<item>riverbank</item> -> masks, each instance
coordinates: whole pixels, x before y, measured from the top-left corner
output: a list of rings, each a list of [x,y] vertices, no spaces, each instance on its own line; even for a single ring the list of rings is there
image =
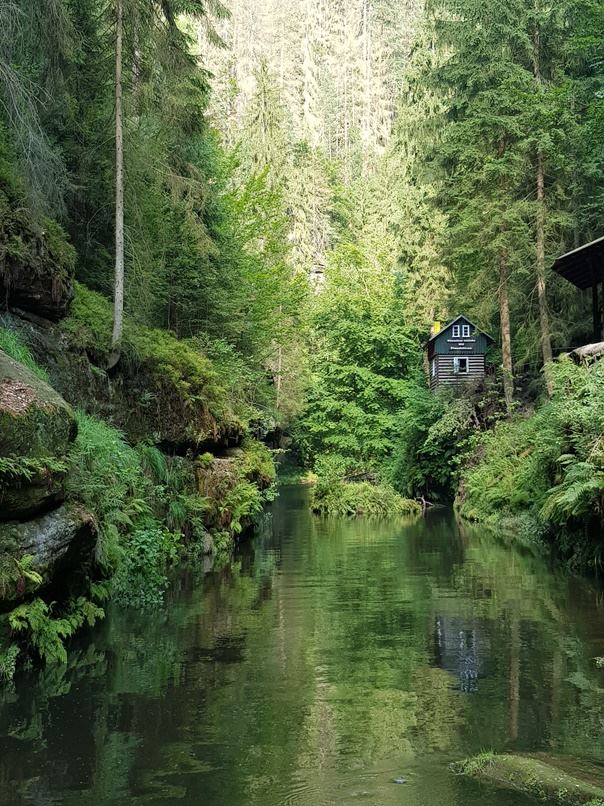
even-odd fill
[[[551,369],[553,395],[531,411],[522,412],[496,423],[494,427],[470,440],[461,455],[456,506],[462,517],[497,528],[516,531],[523,539],[541,542],[574,570],[593,573],[598,571],[604,560],[604,419],[604,362],[579,366],[564,356]]]
[[[270,498],[276,472],[270,451],[250,435],[253,411],[223,378],[227,368],[211,362],[198,345],[127,320],[122,359],[113,373],[106,372],[106,345],[110,344],[111,310],[108,301],[77,283],[67,317],[55,324],[31,315],[4,314],[0,322],[0,663],[0,678],[10,680],[20,662],[66,660],[65,643],[78,631],[104,617],[107,601],[114,600],[124,606],[153,607],[160,604],[167,586],[168,571],[187,555],[225,556]]]

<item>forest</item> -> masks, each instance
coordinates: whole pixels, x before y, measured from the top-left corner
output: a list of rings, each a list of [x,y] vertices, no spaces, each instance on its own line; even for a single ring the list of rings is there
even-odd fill
[[[313,483],[312,508],[323,515],[416,515],[432,505],[454,506],[459,516],[546,546],[572,568],[594,574],[604,561],[604,363],[573,364],[568,351],[593,341],[591,298],[551,271],[556,257],[604,235],[604,3],[597,0],[291,0],[0,0],[0,427],[0,678],[11,678],[19,661],[32,651],[44,660],[65,659],[65,640],[102,616],[109,600],[146,608],[162,602],[171,569],[183,556],[223,558],[275,494],[275,463],[285,451],[299,478]],[[435,321],[448,322],[461,312],[494,337],[487,378],[467,388],[434,394],[427,383],[425,345]],[[71,545],[40,561],[32,534],[71,535]]]

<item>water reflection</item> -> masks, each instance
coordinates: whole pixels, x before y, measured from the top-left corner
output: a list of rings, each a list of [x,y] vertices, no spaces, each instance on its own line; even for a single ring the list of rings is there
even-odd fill
[[[491,649],[488,634],[488,625],[474,619],[462,619],[438,615],[435,620],[434,634],[435,652],[435,665],[453,674],[458,682],[458,689],[463,693],[471,694],[477,692],[479,677],[486,675],[489,663]]]
[[[520,797],[486,790],[449,774],[448,761],[487,748],[572,752],[604,763],[604,674],[591,659],[604,653],[604,611],[599,593],[590,585],[549,571],[541,558],[521,552],[471,529],[459,529],[448,516],[437,516],[413,525],[317,520],[308,514],[302,491],[294,489],[274,505],[273,519],[230,567],[208,574],[192,570],[177,578],[166,610],[153,616],[115,611],[101,628],[75,648],[68,665],[24,678],[0,700],[0,804],[133,804],[228,805],[408,804],[412,806],[522,806]],[[408,780],[403,787],[391,783],[400,774]]]

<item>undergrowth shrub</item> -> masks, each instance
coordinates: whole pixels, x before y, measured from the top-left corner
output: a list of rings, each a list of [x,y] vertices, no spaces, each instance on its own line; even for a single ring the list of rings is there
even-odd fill
[[[204,428],[211,430],[218,423],[222,426],[242,429],[247,422],[246,415],[250,413],[245,406],[239,406],[240,396],[228,396],[211,360],[202,352],[199,341],[177,338],[172,332],[144,326],[126,316],[124,324],[121,365],[127,367],[131,375],[144,368],[149,380],[149,395],[162,396],[166,402],[178,404],[179,414],[191,421],[204,420]],[[111,342],[112,310],[110,302],[100,294],[79,283],[74,283],[75,294],[69,317],[61,323],[61,327],[75,345],[86,350],[102,367],[106,365]]]
[[[121,551],[120,536],[128,533],[133,529],[138,518],[150,515],[149,499],[152,487],[144,473],[139,453],[125,442],[124,437],[118,430],[99,420],[78,412],[78,434],[72,454],[71,470],[67,483],[68,494],[75,500],[81,501],[96,516],[99,527],[98,560],[109,574],[117,568]]]
[[[388,469],[388,478],[395,488],[404,495],[445,502],[453,500],[457,487],[461,462],[472,434],[489,428],[501,415],[501,405],[497,386],[487,380],[474,387],[470,386],[461,395],[454,390],[442,390],[437,394],[432,393],[425,385],[410,382],[407,387],[404,406],[399,411],[396,444]]]
[[[599,565],[604,559],[604,405],[604,361],[589,368],[577,366],[564,357],[551,369],[555,389],[552,398],[533,413],[518,414],[512,420],[500,423],[495,429],[475,438],[462,477],[458,501],[461,514],[468,519],[499,522],[501,518],[529,514],[538,530],[550,536],[562,553],[576,566]]]
[[[42,585],[44,579],[33,567],[33,555],[25,554],[20,557],[14,555],[14,547],[3,543],[0,553],[0,600],[12,598],[25,595],[34,591]]]
[[[317,463],[318,479],[311,492],[311,507],[314,512],[325,515],[385,517],[396,515],[415,515],[421,513],[421,507],[417,502],[403,497],[388,483],[375,480],[353,480],[348,475],[350,471],[348,460],[344,457],[335,455],[328,455],[320,458]]]
[[[390,485],[383,483],[332,481],[319,480],[311,493],[311,507],[314,512],[325,515],[387,517],[401,515],[419,515],[422,511],[420,505],[415,501],[404,498],[395,491]]]
[[[181,535],[160,527],[153,519],[141,524],[126,538],[123,556],[113,582],[113,592],[117,601],[124,605],[146,608],[157,606],[162,603],[164,594],[168,585],[167,572],[169,568],[177,559]]]

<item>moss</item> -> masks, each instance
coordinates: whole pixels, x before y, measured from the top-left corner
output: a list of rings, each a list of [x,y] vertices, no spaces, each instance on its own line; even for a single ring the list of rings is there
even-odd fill
[[[122,348],[122,358],[117,368],[122,384],[126,413],[121,424],[136,441],[154,434],[158,441],[198,445],[205,442],[217,442],[230,435],[241,435],[245,427],[245,412],[229,399],[211,362],[193,341],[179,339],[171,332],[143,326],[126,317]],[[70,315],[60,326],[74,348],[85,350],[92,361],[102,366],[106,366],[111,341],[112,311],[109,301],[77,282]]]
[[[27,457],[61,456],[66,453],[76,434],[76,425],[73,411],[58,393],[30,370],[0,351],[0,456]]]
[[[521,755],[498,755],[491,753],[485,753],[454,766],[454,772],[476,778],[502,788],[523,792],[543,800],[567,806],[583,806],[587,804],[593,805],[604,800],[604,781],[598,768],[587,767],[585,763],[580,764],[569,758],[558,757],[545,754]]]

